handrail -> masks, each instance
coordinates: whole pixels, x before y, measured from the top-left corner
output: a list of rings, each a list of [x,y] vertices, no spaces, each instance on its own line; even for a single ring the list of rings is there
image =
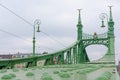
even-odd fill
[[[89,34],[83,33],[82,35],[82,39],[88,39],[101,38],[107,38],[107,33],[97,34]]]

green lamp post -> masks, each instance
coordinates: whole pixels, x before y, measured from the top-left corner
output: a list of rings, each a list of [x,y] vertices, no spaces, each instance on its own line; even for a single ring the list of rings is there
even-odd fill
[[[34,25],[33,34],[33,51],[32,55],[35,56],[35,42],[36,44],[35,36],[35,32],[40,32],[40,28],[39,30],[41,22],[39,19],[37,19],[34,21]],[[37,31],[35,31],[35,29],[37,26]]]

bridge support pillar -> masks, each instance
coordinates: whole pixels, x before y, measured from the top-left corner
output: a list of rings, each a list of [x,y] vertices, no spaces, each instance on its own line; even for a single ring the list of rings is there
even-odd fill
[[[90,61],[87,54],[86,50],[85,49],[83,50],[84,56],[83,55],[84,60],[83,58],[84,62],[89,62]]]
[[[83,53],[83,49],[82,44],[79,43],[78,46],[78,63],[82,63],[84,61],[83,58],[84,60],[83,55],[84,57]]]
[[[58,54],[58,64],[63,64],[64,62],[64,54],[60,54],[59,56]]]
[[[15,64],[13,63],[11,63],[11,69],[14,68]]]
[[[67,64],[71,64],[72,63],[71,60],[71,48],[68,52],[67,50],[66,60]]]
[[[73,63],[76,64],[77,64],[77,49],[76,45],[73,49]]]
[[[50,58],[49,64],[52,65],[54,64],[54,59],[53,54]]]
[[[109,54],[114,55],[115,52],[114,49],[115,51],[114,46],[114,38],[110,38],[109,41]]]
[[[50,58],[47,58],[44,65],[50,65],[54,64],[54,56],[52,55],[50,56],[48,57]]]
[[[31,66],[37,66],[37,61],[33,61]]]

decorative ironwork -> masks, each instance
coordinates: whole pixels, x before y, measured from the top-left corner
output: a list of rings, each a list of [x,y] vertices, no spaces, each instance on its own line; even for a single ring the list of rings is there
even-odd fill
[[[42,60],[46,60],[45,63],[45,65],[53,64],[57,63],[55,64],[64,64],[62,63],[70,64],[74,63],[74,64],[90,62],[89,58],[85,49],[87,46],[96,44],[105,45],[107,48],[108,46],[108,51],[106,55],[105,56],[102,60],[107,61],[108,64],[109,63],[114,62],[114,22],[112,16],[111,6],[109,7],[110,9],[110,17],[108,23],[108,31],[106,33],[100,34],[95,33],[91,35],[92,34],[86,34],[82,32],[82,27],[83,29],[82,25],[80,11],[79,12],[77,28],[78,28],[77,41],[73,44],[70,46],[59,51],[53,52],[55,53],[44,54],[40,56],[34,56],[27,58],[18,59],[12,60],[4,60],[0,61],[0,68],[5,68],[9,67],[13,68],[15,64],[20,63],[25,63],[25,62],[27,63],[27,67],[29,67],[35,65],[37,61]],[[35,54],[35,34],[34,34],[33,41],[34,42],[33,49],[33,54]],[[106,63],[106,62],[100,62],[100,60],[99,60],[96,62],[103,64],[101,63]],[[35,25],[34,27],[34,33],[35,33]],[[36,24],[39,25],[39,23]],[[56,62],[53,61],[56,60]]]
[[[94,35],[90,34],[83,33],[82,35],[82,39],[95,39],[96,36],[98,39],[104,38],[107,38],[107,33],[99,34],[92,34]]]

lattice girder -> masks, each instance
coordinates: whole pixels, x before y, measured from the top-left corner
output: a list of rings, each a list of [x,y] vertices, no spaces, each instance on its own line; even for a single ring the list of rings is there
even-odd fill
[[[82,40],[84,47],[85,48],[90,45],[98,44],[101,45],[99,44],[104,45],[106,45],[104,46],[109,47],[109,45],[108,38],[102,38],[100,39],[84,39]]]
[[[103,38],[107,38],[108,36],[107,35],[107,31],[106,33],[98,34],[96,33],[92,35],[90,34],[82,33],[82,39],[91,39],[100,38],[98,39]]]

